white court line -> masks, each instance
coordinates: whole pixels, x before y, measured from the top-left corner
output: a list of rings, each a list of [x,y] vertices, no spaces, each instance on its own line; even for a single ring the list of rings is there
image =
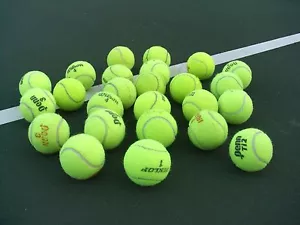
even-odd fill
[[[300,33],[296,33],[298,34],[291,35],[284,37],[264,42],[245,47],[213,55],[216,65],[217,65],[238,59],[272,50],[300,42]],[[12,122],[19,120],[23,118],[19,111],[18,106],[14,107],[3,110],[0,111],[0,125],[6,124]],[[182,63],[175,65],[171,66],[171,75],[172,77],[180,73],[186,72],[186,63]],[[93,87],[88,91],[86,101],[90,99],[92,95],[101,90],[102,85],[98,85]]]

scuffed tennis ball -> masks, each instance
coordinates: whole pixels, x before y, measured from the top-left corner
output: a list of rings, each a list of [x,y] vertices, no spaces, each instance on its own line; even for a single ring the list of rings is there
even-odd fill
[[[19,109],[22,115],[26,121],[31,122],[37,116],[44,113],[54,113],[56,110],[56,103],[55,99],[52,94],[48,91],[40,88],[32,88],[25,92],[25,94],[21,97],[20,102]]]
[[[120,98],[115,94],[109,92],[101,91],[99,92],[94,94],[88,102],[87,107],[87,114],[90,115],[99,109],[109,109],[115,111],[119,115],[122,117],[124,113],[124,109],[123,104]]]
[[[59,158],[60,163],[63,170],[66,174],[75,179],[80,180],[85,180],[90,178],[96,175],[103,167],[105,163],[105,152],[103,147],[101,143],[94,137],[90,135],[81,133],[73,136],[68,139],[62,147],[60,151]]]
[[[65,75],[66,78],[72,78],[76,79],[82,83],[86,90],[88,90],[94,85],[96,78],[96,72],[94,68],[89,62],[83,61],[75,61],[77,62],[73,62],[67,69]]]
[[[168,83],[170,79],[170,67],[164,62],[160,60],[150,60],[146,62],[145,62],[140,69],[139,75],[140,74],[152,73],[160,76],[164,78],[165,84],[169,84]]]
[[[218,112],[218,102],[216,98],[213,94],[208,91],[203,89],[199,89],[199,90],[192,91],[183,101],[182,105],[182,109],[184,116],[187,121],[190,121],[195,114],[202,110],[207,109],[205,110],[210,110]]]
[[[169,67],[171,63],[171,57],[169,52],[168,51],[168,50],[161,46],[153,46],[146,50],[143,56],[143,63],[145,63],[150,60],[160,60],[167,64]]]
[[[131,80],[129,81],[133,81],[133,74],[131,70],[129,69],[124,65],[119,64],[115,64],[115,65],[110,66],[107,68],[105,70],[102,75],[102,84],[106,84],[106,83],[114,78],[118,77],[122,77]]]
[[[215,63],[213,57],[208,54],[204,52],[196,52],[189,57],[187,61],[187,69],[188,73],[194,74],[196,76],[201,80],[205,80],[210,78],[213,74],[215,70]]]
[[[32,88],[40,88],[46,90],[50,92],[52,91],[52,85],[51,81],[48,76],[44,73],[40,71],[29,71],[31,72],[27,72],[24,76],[23,75],[19,83],[19,91],[21,96],[23,96],[26,91]]]
[[[82,83],[76,79],[70,78],[65,78],[61,80],[55,85],[55,86],[53,90],[53,94],[55,98],[57,104],[59,108],[65,111],[74,111],[79,109],[84,103],[86,95],[86,91]]]
[[[171,113],[171,105],[167,97],[159,92],[155,91],[148,91],[139,96],[136,100],[134,104],[134,114],[136,119],[138,120],[141,115],[145,112],[152,109],[160,109],[164,110],[169,113]]]
[[[107,109],[99,109],[91,114],[85,121],[84,129],[84,133],[91,135],[98,139],[103,146],[105,150],[111,150],[119,146],[124,139],[126,130],[126,127],[122,117],[115,112],[111,110]]]
[[[244,171],[249,172],[255,172],[263,170],[270,162],[273,156],[273,146],[272,142],[270,138],[267,134],[260,130],[255,128],[248,128],[240,131],[235,134],[230,143],[229,150],[229,154],[231,159],[235,166]]]
[[[126,174],[132,182],[138,185],[143,186],[153,186],[158,184],[165,180],[170,172],[171,168],[171,157],[169,153],[165,147],[160,143],[154,140],[148,139],[144,139],[135,142],[128,148],[125,154],[123,162],[124,167]]]
[[[239,77],[235,74],[228,72],[221,72],[214,77],[210,85],[210,91],[214,94],[217,99],[226,91],[231,89],[234,90],[243,90],[243,84]]]
[[[202,110],[197,113],[194,116],[189,122],[188,133],[189,138],[192,143],[198,148],[202,150],[213,150],[219,147],[226,141],[228,134],[228,126],[225,119],[217,112],[210,110]]]
[[[231,72],[237,75],[241,80],[243,84],[244,89],[246,89],[250,84],[252,80],[252,72],[250,67],[244,62],[239,60],[235,60],[230,62],[225,65],[222,71],[225,72]]]
[[[227,91],[223,93],[220,97],[218,101],[219,109],[220,114],[224,117],[229,124],[234,124],[238,125],[248,121],[252,114],[253,110],[253,103],[251,98],[245,91],[241,90],[227,90]]]
[[[129,108],[133,105],[135,101],[137,96],[137,92],[134,84],[129,80],[125,78],[120,77],[116,77],[111,80],[104,85],[103,90],[104,91],[112,93],[118,96],[121,100],[123,104],[125,110]]]
[[[172,80],[170,84],[170,93],[172,97],[176,102],[181,104],[186,96],[192,92],[193,91],[198,89],[202,89],[202,85],[199,79],[199,78],[192,74],[188,73],[183,73],[176,75]]]
[[[63,145],[68,139],[70,135],[70,128],[66,120],[59,115],[55,113],[43,113],[45,114],[38,115],[31,123],[28,129],[28,138],[31,144],[35,149],[37,151],[44,154],[52,154],[58,152]]]
[[[128,47],[122,46],[116,46],[110,51],[107,57],[107,65],[110,66],[117,64],[121,64],[125,66],[130,69],[131,69],[134,67],[135,63],[135,58],[134,54]]]

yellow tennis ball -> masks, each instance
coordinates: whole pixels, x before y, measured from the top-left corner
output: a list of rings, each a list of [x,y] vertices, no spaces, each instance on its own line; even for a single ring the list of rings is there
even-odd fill
[[[220,114],[224,117],[229,124],[234,124],[238,125],[248,121],[251,116],[253,112],[253,103],[251,98],[245,91],[241,90],[227,90],[227,91],[223,93],[220,97],[218,101]]]
[[[228,126],[225,119],[218,112],[210,110],[202,110],[197,113],[194,116],[189,122],[188,133],[189,138],[192,143],[198,148],[202,150],[213,150],[221,146],[226,140],[228,136]]]
[[[107,57],[107,65],[109,66],[117,64],[121,64],[126,66],[127,68],[132,69],[134,66],[135,62],[135,58],[134,54],[128,47],[122,46],[116,46],[110,51]]]
[[[71,177],[78,180],[85,180],[90,178],[98,173],[103,167],[105,163],[105,152],[103,147],[101,143],[94,137],[90,135],[81,133],[73,136],[68,139],[62,147],[60,151],[59,158],[61,166],[65,173]]]
[[[117,95],[121,100],[123,104],[125,110],[129,108],[133,105],[135,101],[137,96],[137,92],[134,84],[129,80],[125,78],[119,77],[115,78],[114,78],[106,83],[103,88],[103,91],[106,91]]]
[[[182,111],[186,120],[190,121],[195,114],[202,110],[207,109],[205,110],[210,110],[218,112],[218,102],[216,98],[213,94],[206,90],[202,89],[198,90],[196,90],[191,92],[183,101],[182,106]]]
[[[88,90],[94,85],[96,78],[96,72],[94,68],[89,62],[83,61],[78,61],[74,62],[67,68],[65,76],[67,78],[73,78],[78,80],[82,83],[86,90]]]
[[[164,110],[158,109],[153,109],[145,112],[140,116],[137,122],[136,127],[136,131],[138,139],[152,139],[158,141],[164,145],[166,147],[170,146],[175,140],[178,132],[178,128],[177,123],[173,116],[171,114]]]
[[[153,109],[160,109],[164,110],[169,113],[171,113],[171,105],[167,97],[159,92],[155,91],[148,91],[139,96],[136,100],[134,106],[134,114],[136,119],[138,120],[139,118],[145,111]]]
[[[74,111],[80,108],[84,103],[86,95],[86,91],[84,87],[81,82],[75,79],[71,78],[65,78],[61,80],[55,85],[55,86],[53,90],[53,94],[55,98],[57,104],[59,108],[65,111]]]
[[[144,139],[135,142],[128,148],[126,152],[123,160],[123,164],[125,172],[129,179],[134,183],[141,186],[153,186],[158,184],[165,180],[170,172],[171,168],[171,157],[169,153],[165,147],[160,143],[154,140],[148,139]]]
[[[133,74],[131,70],[129,69],[124,65],[119,64],[115,64],[115,65],[110,66],[107,68],[105,70],[102,75],[102,84],[104,84],[113,79],[114,78],[118,77],[122,77],[131,80],[129,81],[133,81]]]
[[[176,102],[181,104],[186,96],[193,91],[198,89],[202,89],[202,85],[199,79],[199,78],[192,74],[188,73],[182,73],[177,75],[171,80],[170,87],[170,93],[172,97]]]
[[[21,96],[23,96],[26,91],[32,88],[40,88],[46,90],[50,92],[52,91],[52,85],[51,81],[48,76],[44,73],[40,71],[29,71],[31,72],[27,72],[24,76],[23,75],[19,83],[19,91]]]
[[[229,148],[229,154],[232,161],[236,167],[244,171],[249,172],[255,172],[263,170],[271,161],[273,156],[273,146],[272,142],[270,138],[267,134],[260,130],[255,128],[248,128],[240,131],[235,134],[230,143]]]
[[[123,104],[120,98],[116,95],[112,93],[104,91],[99,91],[101,92],[96,93],[92,96],[88,102],[87,107],[87,114],[89,115],[99,109],[109,109],[116,112],[117,113],[122,117],[124,113],[124,109]]]
[[[236,90],[243,90],[243,84],[239,77],[236,75],[232,73],[228,72],[221,72],[214,77],[210,85],[210,91],[214,94],[217,99],[226,91],[231,89]]]
[[[70,128],[66,120],[59,115],[55,113],[45,113],[36,117],[31,123],[28,129],[28,137],[31,144],[35,149],[37,151],[44,154],[52,154],[58,152],[63,145],[68,139],[70,135]]]
[[[194,74],[196,76],[201,80],[205,80],[210,78],[213,74],[215,70],[215,63],[213,58],[208,54],[204,52],[198,52],[193,54],[188,58],[187,63],[187,69],[188,73]]]
[[[19,109],[22,115],[26,121],[31,122],[37,116],[44,113],[54,113],[56,110],[56,103],[55,99],[52,94],[48,91],[40,88],[33,88],[31,89],[30,89],[21,97],[20,102]]]
[[[140,95],[148,91],[157,91],[163,94],[165,94],[166,90],[166,85],[164,79],[160,76],[155,74],[149,73],[141,74],[137,76],[136,80],[134,82],[137,92],[137,95]]]
[[[222,71],[225,72],[231,72],[239,76],[243,84],[244,89],[246,89],[250,84],[252,80],[252,72],[250,67],[244,62],[237,60],[229,62],[225,65]]]
[[[164,62],[160,60],[150,60],[146,62],[145,62],[140,69],[140,70],[139,74],[152,73],[162,76],[166,84],[169,82],[170,78],[170,73],[171,75],[170,68],[165,62]]]
[[[171,57],[169,52],[168,51],[168,50],[161,46],[153,46],[146,50],[143,56],[143,63],[145,63],[150,60],[160,60],[164,62],[169,66],[170,66],[171,62]]]
[[[124,139],[126,129],[125,124],[121,116],[115,112],[111,110],[107,109],[101,109],[94,112],[86,119],[84,127],[84,133],[88,134],[93,136],[99,140],[105,150],[110,150],[115,148],[119,146]]]

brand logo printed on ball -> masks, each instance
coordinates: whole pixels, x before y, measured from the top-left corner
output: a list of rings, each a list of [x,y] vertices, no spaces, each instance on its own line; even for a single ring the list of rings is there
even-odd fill
[[[105,101],[108,102],[110,100],[111,100],[117,104],[119,104],[118,100],[114,98],[110,95],[106,93],[100,92],[98,95],[98,96],[105,97]]]
[[[121,127],[122,124],[119,119],[119,115],[109,110],[105,110],[106,112],[112,116],[114,123],[115,124],[120,125]]]
[[[41,112],[43,111],[47,111],[47,107],[43,106],[42,103],[47,100],[45,97],[40,98],[40,99],[38,98],[34,95],[30,97],[30,100],[37,106],[39,111]]]
[[[81,64],[74,64],[76,65],[72,65],[67,71],[67,73],[70,73],[73,69],[73,72],[77,72],[76,68],[78,67],[82,67],[85,65]]]
[[[152,173],[167,173],[169,170],[169,168],[165,167],[164,169],[163,164],[163,160],[160,160],[159,165],[158,167],[145,167],[141,169],[141,172]]]
[[[226,66],[225,71],[226,72],[228,72],[231,68],[232,67],[236,65],[237,65],[237,61],[236,63],[235,61],[230,63]]]
[[[43,146],[48,146],[49,143],[48,138],[48,133],[49,127],[47,125],[41,124],[40,123],[40,127],[41,129],[39,133],[35,133],[35,137],[38,138],[40,138]]]
[[[235,140],[235,153],[234,151],[235,156],[240,157],[242,160],[244,157],[245,156],[241,153],[244,151],[247,151],[247,139],[243,138],[241,137],[243,136],[237,136]]]
[[[203,122],[203,119],[201,115],[200,114],[196,114],[195,116],[195,120],[199,123]]]

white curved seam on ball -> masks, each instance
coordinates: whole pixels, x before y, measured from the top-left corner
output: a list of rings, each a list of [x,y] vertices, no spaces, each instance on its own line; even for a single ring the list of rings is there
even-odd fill
[[[27,82],[30,88],[34,88],[33,87],[30,80],[32,75],[36,72],[32,71],[28,74],[28,78]]]
[[[22,104],[29,110],[31,114],[32,120],[36,117],[35,116],[31,108],[32,107],[27,106],[29,105],[23,102],[20,104]]]
[[[134,144],[135,147],[139,147],[145,149],[146,150],[158,152],[165,153],[167,152],[164,150],[156,149],[152,148],[142,145],[138,144]]]
[[[112,66],[110,66],[109,69],[112,74],[116,77],[119,77],[119,75],[114,72],[112,68]]]
[[[103,164],[102,162],[100,165],[96,165],[91,163],[85,158],[83,156],[79,151],[74,148],[63,148],[65,149],[61,149],[60,154],[61,156],[64,152],[68,151],[72,151],[74,153],[83,161],[89,166],[93,168],[100,169]]]
[[[93,109],[97,108],[102,109],[106,109],[107,107],[96,105],[91,107],[90,107],[88,111],[89,112]],[[89,114],[89,113],[88,112],[88,114]]]
[[[261,162],[267,164],[267,162],[260,157],[257,152],[255,144],[256,138],[256,136],[260,135],[258,134],[263,134],[261,133],[263,132],[260,131],[256,132],[253,136],[252,141],[251,145],[252,143],[252,150],[256,158]]]
[[[188,104],[190,104],[194,106],[200,111],[202,110],[200,109],[202,108],[198,107],[198,105],[193,102],[189,101],[188,101],[184,103],[183,103],[182,107],[183,107]]]
[[[237,110],[233,112],[226,112],[222,111],[222,113],[224,113],[228,115],[233,115],[238,114],[242,112],[246,103],[246,100],[247,96],[248,95],[244,94],[243,101],[241,107]]]
[[[55,101],[54,101],[52,96],[48,94],[48,92],[46,90],[42,89],[42,91],[43,91],[46,96],[47,94],[47,96],[50,100],[52,103],[54,107],[55,108],[56,108],[56,104]]]
[[[148,178],[144,178],[140,177],[132,176],[129,175],[130,178],[138,180],[153,181],[159,181],[159,182],[163,180],[164,179],[158,179]]]
[[[78,101],[73,98],[69,93],[64,85],[65,84],[59,83],[59,85],[61,85],[64,89],[66,93],[71,100],[76,103],[81,103],[82,101],[83,100],[78,100]]]
[[[198,146],[196,147],[199,147],[201,150],[202,145],[201,145],[199,140],[197,136],[193,130],[191,128],[190,131],[196,141]]]
[[[128,62],[123,55],[122,51],[121,51],[118,47],[114,49],[119,52],[120,56],[120,57],[124,63],[128,65],[129,63]]]
[[[218,83],[222,80],[226,78],[231,78],[236,81],[236,82],[241,88],[242,90],[243,88],[238,81],[238,80],[231,76],[224,76],[219,79],[217,81],[215,86],[216,88],[217,95],[220,97],[221,94],[219,94],[218,87]]]
[[[154,74],[152,74],[155,78],[157,82],[157,87],[156,91],[158,91],[160,87],[159,81],[157,76]]]
[[[167,50],[166,51],[166,56],[165,63],[169,62],[168,61],[168,58],[169,54]]]
[[[196,82],[194,78],[194,77],[189,74],[186,75],[193,80],[194,86],[194,91],[196,88]]]
[[[161,64],[163,63],[157,62],[152,66],[150,72],[151,70],[152,74],[156,66]]]
[[[149,58],[150,50],[152,48],[146,50],[146,61],[149,61]]]
[[[170,122],[171,121],[169,121],[165,118],[160,116],[157,116],[153,117],[147,120],[142,128],[142,133],[143,137],[147,137],[145,135],[145,131],[144,131],[146,128],[147,124],[151,122],[153,119],[161,119],[166,122],[167,122],[167,123],[171,128],[173,132],[174,138],[176,137],[176,133],[177,133],[175,129]]]
[[[64,144],[60,143],[60,138],[59,131],[62,124],[64,120],[65,119],[61,118],[57,126],[56,133],[56,142],[59,147],[62,147],[63,145]]]
[[[104,136],[102,141],[99,142],[104,143],[105,143],[106,139],[108,135],[108,126],[105,120],[105,119],[100,116],[96,115],[93,115],[88,118],[96,118],[98,119],[104,124],[105,128]]]
[[[117,97],[118,95],[119,97],[119,92],[117,88],[114,84],[110,83],[106,83],[105,86],[111,85],[109,86],[111,86],[115,89]]]
[[[154,107],[157,102],[158,98],[157,93],[153,92],[155,97],[155,99],[153,103],[150,108],[151,109]]]
[[[226,138],[226,134],[224,126],[213,116],[211,112],[208,111],[208,113],[213,120],[222,128],[224,134],[224,138]]]
[[[205,67],[205,71],[206,69],[205,76],[208,72],[208,69],[206,64],[200,60],[193,58],[190,59],[194,61],[195,61],[204,65]]]
[[[89,75],[79,75],[74,77],[76,78],[74,79],[77,79],[81,77],[86,77],[90,78],[93,83],[95,80],[94,78]]]
[[[32,139],[33,133],[33,127],[32,129],[33,125],[32,123],[29,127],[29,140],[32,145],[33,143],[33,137]]]

